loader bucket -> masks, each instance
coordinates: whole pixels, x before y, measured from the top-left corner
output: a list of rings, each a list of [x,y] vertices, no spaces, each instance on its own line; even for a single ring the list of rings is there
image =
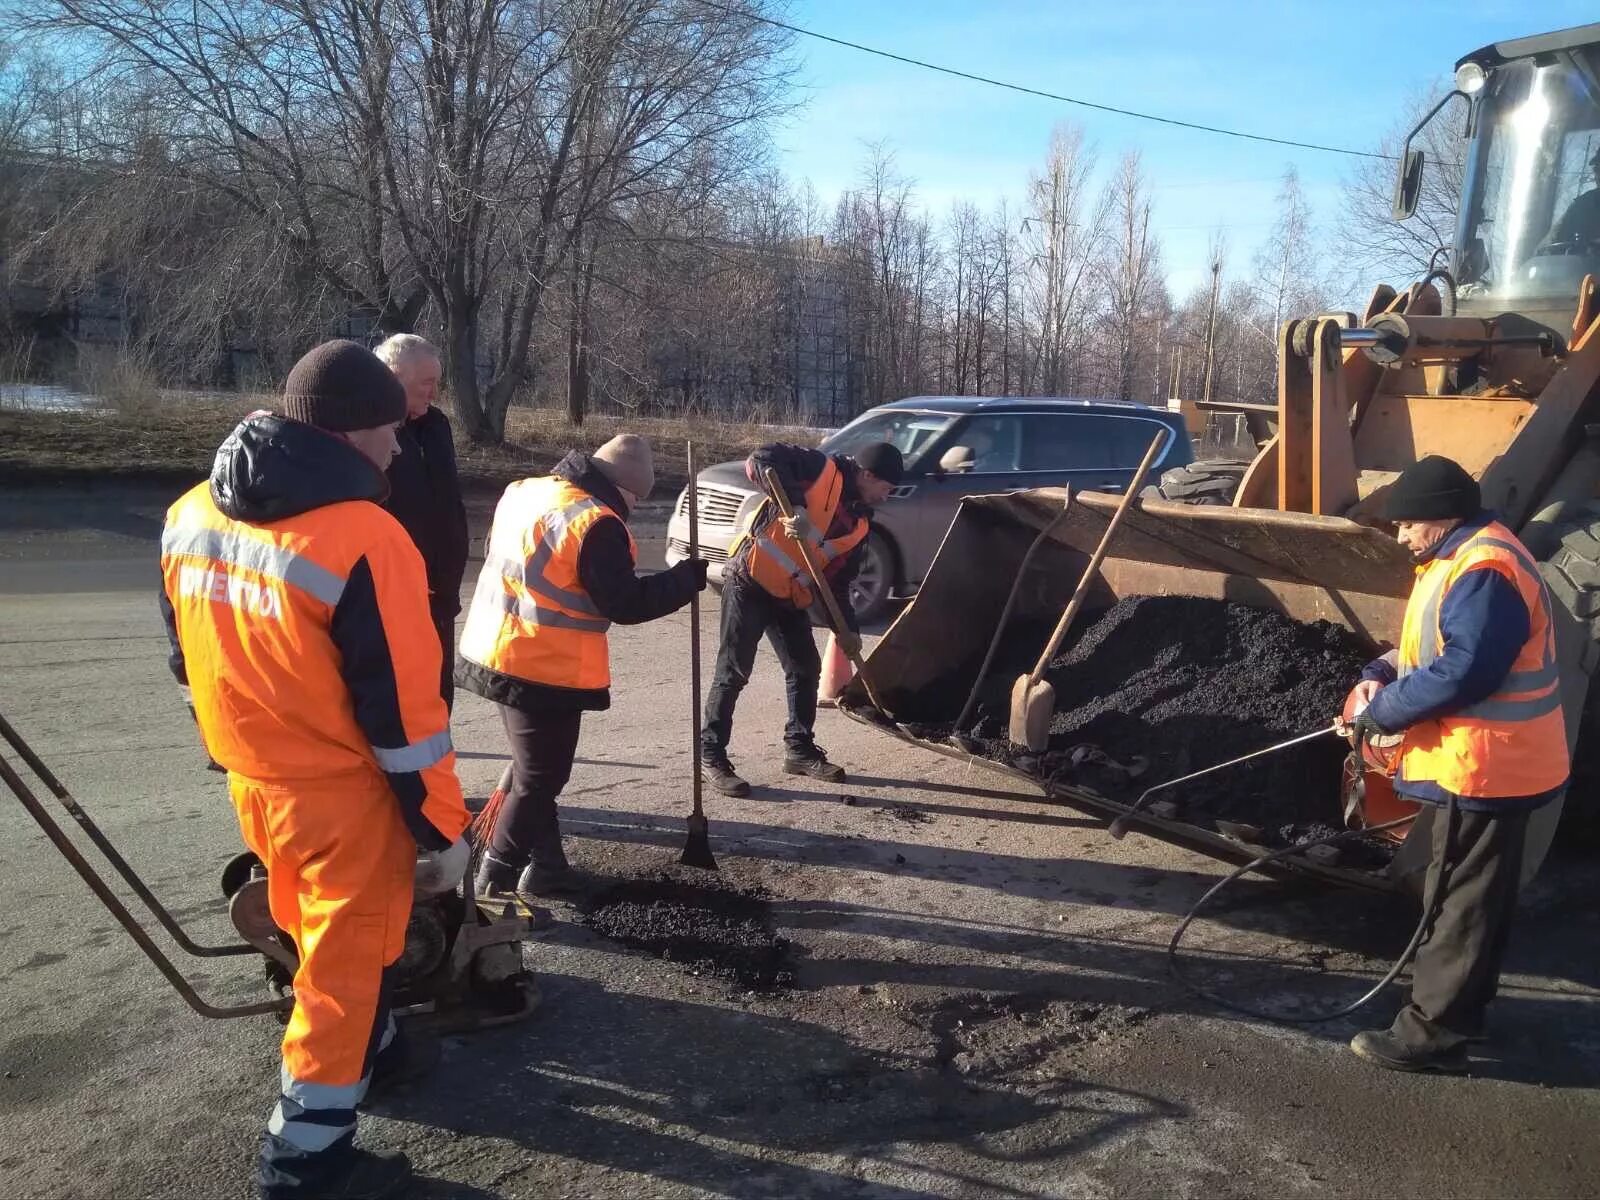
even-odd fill
[[[1087,492],[1074,495],[1064,517],[1062,489],[1037,490],[965,499],[915,600],[905,609],[866,661],[864,672],[897,724],[873,711],[859,679],[840,698],[845,713],[932,749],[1025,781],[1061,801],[1111,821],[1127,806],[1084,788],[1039,780],[1015,768],[968,755],[950,744],[919,736],[919,725],[954,722],[976,678],[1022,559],[1041,531],[1056,523],[1029,563],[1009,627],[1046,628],[1059,616],[1121,497]],[[1396,642],[1413,575],[1410,557],[1390,536],[1345,519],[1270,510],[1199,506],[1149,499],[1129,509],[1087,602],[1090,612],[1135,594],[1187,594],[1273,608],[1299,620],[1323,619],[1344,625],[1377,648]],[[1261,851],[1206,827],[1140,814],[1135,823],[1151,833],[1233,861],[1247,861]],[[1365,886],[1388,887],[1386,879],[1296,856],[1284,860],[1292,870]],[[988,678],[1018,673],[1016,662],[994,664]],[[1032,655],[1044,649],[1043,631]]]

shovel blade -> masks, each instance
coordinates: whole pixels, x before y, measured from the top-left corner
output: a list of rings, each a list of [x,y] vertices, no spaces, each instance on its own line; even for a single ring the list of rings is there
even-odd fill
[[[1030,686],[1030,675],[1019,676],[1013,687],[1010,710],[1009,737],[1013,743],[1024,746],[1031,752],[1040,753],[1048,748],[1050,729],[1055,710],[1055,693],[1052,685],[1042,680]]]
[[[706,870],[719,870],[709,843],[709,824],[703,813],[689,816],[687,824],[688,831],[684,848],[679,861],[683,865]]]

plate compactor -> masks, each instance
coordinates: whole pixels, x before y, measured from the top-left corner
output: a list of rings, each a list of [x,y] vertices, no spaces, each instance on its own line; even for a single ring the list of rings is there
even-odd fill
[[[53,844],[189,1006],[201,1016],[215,1019],[275,1014],[284,1020],[293,1006],[292,978],[299,963],[294,943],[272,920],[267,903],[267,872],[254,854],[242,853],[226,863],[220,884],[233,924],[245,942],[215,947],[195,942],[156,897],[93,820],[8,721],[0,715],[0,736],[37,780],[57,799],[81,831],[171,938],[189,955],[204,958],[262,955],[270,998],[259,1002],[225,1005],[208,1003],[129,910],[97,868],[77,846],[4,754],[0,754],[0,778]],[[394,1013],[438,1033],[457,1033],[516,1021],[531,1015],[540,1001],[536,981],[522,964],[521,944],[532,930],[533,914],[515,901],[489,903],[474,894],[470,868],[456,888],[414,901],[403,953],[395,968]]]

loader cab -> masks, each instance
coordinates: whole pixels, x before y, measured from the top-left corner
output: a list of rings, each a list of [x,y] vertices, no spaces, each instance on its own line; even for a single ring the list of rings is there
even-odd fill
[[[1489,46],[1462,59],[1457,68],[1457,92],[1471,103],[1452,270],[1457,284],[1457,310],[1463,316],[1490,317],[1513,312],[1567,338],[1585,275],[1600,276],[1600,24]]]

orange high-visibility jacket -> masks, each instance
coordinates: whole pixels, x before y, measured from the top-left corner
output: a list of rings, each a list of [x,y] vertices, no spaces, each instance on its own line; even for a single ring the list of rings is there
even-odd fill
[[[812,580],[798,545],[783,529],[781,515],[769,500],[753,517],[756,527],[740,535],[730,550],[730,559],[744,553],[747,573],[768,593],[803,609],[814,603]],[[824,569],[852,552],[870,534],[869,522],[856,516],[846,531],[832,538],[826,536],[839,510],[845,483],[844,474],[830,456],[825,458],[825,466],[805,492],[804,507],[817,536],[812,543],[813,559]]]
[[[469,820],[455,771],[447,711],[439,692],[440,646],[430,615],[422,559],[399,523],[375,504],[387,488],[382,475],[353,448],[326,433],[281,417],[260,415],[244,421],[220,450],[212,482],[194,487],[169,508],[162,541],[163,604],[174,646],[173,669],[188,687],[207,750],[232,773],[264,783],[350,779],[352,788],[370,785],[392,789],[419,847],[440,850],[463,832]]]
[[[601,520],[621,517],[609,506],[564,476],[520,480],[507,488],[496,507],[484,563],[460,641],[462,659],[516,679],[560,688],[587,690],[608,688],[610,683],[608,632],[611,625],[584,588],[579,569],[584,536]],[[636,557],[638,548],[629,532],[629,553]]]
[[[1404,616],[1397,666],[1399,678],[1427,667],[1446,649],[1438,617],[1451,587],[1472,570],[1496,570],[1516,588],[1528,611],[1530,630],[1508,674],[1494,694],[1463,709],[1413,724],[1405,732],[1396,790],[1429,796],[1435,788],[1466,798],[1485,800],[1541,796],[1565,785],[1570,769],[1549,599],[1536,563],[1507,527],[1490,520],[1447,555],[1439,555],[1418,569],[1416,582]]]

